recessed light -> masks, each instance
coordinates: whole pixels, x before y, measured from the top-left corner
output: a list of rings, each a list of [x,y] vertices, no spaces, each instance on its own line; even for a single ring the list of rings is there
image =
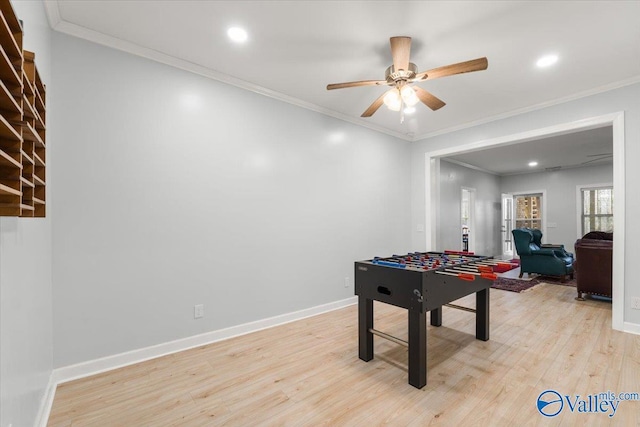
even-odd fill
[[[235,42],[241,43],[246,41],[248,39],[248,35],[246,31],[242,28],[238,27],[232,27],[228,29],[227,34],[230,39]]]
[[[536,161],[532,161],[528,163],[528,166],[533,167],[534,167],[538,165],[538,162]]]
[[[558,56],[554,54],[555,55],[547,55],[540,58],[538,60],[536,63],[537,66],[542,68],[550,66],[554,64],[558,61]]]

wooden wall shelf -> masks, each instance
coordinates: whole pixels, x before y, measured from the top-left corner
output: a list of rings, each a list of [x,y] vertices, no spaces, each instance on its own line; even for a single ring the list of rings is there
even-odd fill
[[[44,217],[46,212],[46,103],[46,88],[41,79],[35,63],[35,53],[23,50],[23,34],[22,27],[9,0],[0,0],[0,216]]]

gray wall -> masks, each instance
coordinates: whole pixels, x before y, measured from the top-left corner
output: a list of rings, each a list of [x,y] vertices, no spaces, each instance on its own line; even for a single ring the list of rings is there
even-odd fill
[[[53,245],[54,317],[54,367],[60,367],[353,297],[353,260],[409,250],[410,150],[407,142],[244,90],[105,47],[56,33],[53,45],[53,77],[60,97],[52,100],[50,118],[56,125],[55,134],[60,142],[50,152],[55,164]],[[206,317],[195,321],[193,317],[194,304],[204,304]]]
[[[50,179],[51,163],[47,157],[47,218],[24,218],[0,217],[0,426],[5,427],[11,424],[15,427],[33,425],[39,409],[52,368],[52,321],[51,246],[51,183]],[[42,2],[12,2],[17,15],[24,23],[24,48],[36,53],[36,63],[43,81],[47,86],[47,99],[51,101],[54,87],[51,83],[50,60],[50,33]],[[49,135],[47,141],[49,152],[55,143]]]
[[[443,160],[440,163],[440,186],[439,209],[437,233],[438,250],[452,249],[457,250],[462,249],[461,234],[461,187],[475,188],[475,227],[471,230],[475,243],[475,253],[486,255],[500,255],[502,250],[500,243],[501,198],[500,189],[500,178],[496,176]]]
[[[625,158],[626,204],[626,236],[640,236],[640,222],[632,220],[640,216],[640,193],[636,190],[640,183],[640,171],[636,164],[640,156],[640,114],[640,84],[634,84],[518,115],[422,140],[411,145],[412,153],[412,231],[412,239],[413,247],[418,249],[426,246],[425,233],[417,231],[418,224],[424,224],[425,212],[425,185],[428,181],[425,177],[425,153],[446,148],[469,144],[500,137],[504,137],[551,126],[574,122],[598,116],[624,111]],[[640,256],[640,247],[627,243],[625,249],[625,298],[624,321],[640,326],[640,311],[630,309],[631,297],[640,296],[640,282],[634,279],[633,270],[634,263]]]
[[[543,243],[563,243],[568,251],[573,252],[573,246],[578,236],[578,209],[576,193],[577,186],[585,186],[613,182],[613,165],[604,165],[561,170],[545,173],[534,173],[501,177],[501,192],[506,193],[515,193],[533,190],[546,190],[546,199],[542,201],[546,206],[546,221],[547,225],[546,232],[543,238]],[[548,227],[549,223],[555,223],[557,227]]]

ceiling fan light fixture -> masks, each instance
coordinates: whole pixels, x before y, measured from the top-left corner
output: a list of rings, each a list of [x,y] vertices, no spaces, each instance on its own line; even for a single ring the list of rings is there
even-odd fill
[[[401,96],[403,101],[408,107],[412,107],[416,105],[420,101],[414,90],[411,86],[406,85],[405,84],[400,91]]]
[[[392,111],[400,111],[401,107],[402,101],[399,90],[394,88],[387,92],[383,99],[384,104]]]
[[[416,110],[417,109],[413,106],[408,106],[402,111],[406,114],[413,114]]]

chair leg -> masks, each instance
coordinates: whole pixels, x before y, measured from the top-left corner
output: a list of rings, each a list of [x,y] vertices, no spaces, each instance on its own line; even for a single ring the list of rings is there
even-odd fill
[[[519,278],[522,278],[524,273],[521,271],[519,275]]]
[[[573,280],[574,278],[574,273],[571,273],[570,276],[570,280]]]
[[[578,291],[578,295],[575,299],[578,301],[585,301],[585,300],[582,295],[582,292],[580,291]]]

